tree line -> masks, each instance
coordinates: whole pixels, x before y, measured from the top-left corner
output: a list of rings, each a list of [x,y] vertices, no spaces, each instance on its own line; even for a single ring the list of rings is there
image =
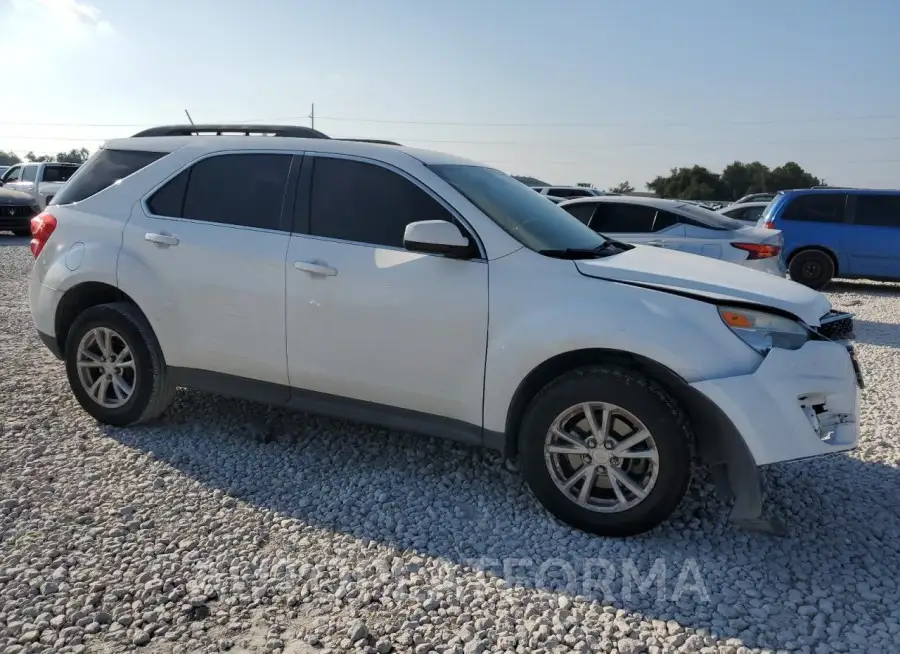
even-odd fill
[[[25,154],[24,160],[12,151],[4,151],[0,150],[0,165],[7,166],[25,162],[47,162],[54,161],[66,163],[75,163],[80,164],[85,162],[89,157],[91,153],[87,148],[82,148],[78,149],[73,149],[66,152],[59,152],[55,155],[37,155],[31,151]]]
[[[658,176],[645,184],[647,190],[653,192],[657,197],[704,201],[726,200],[732,201],[751,193],[773,192],[784,190],[824,185],[825,181],[804,170],[797,162],[790,161],[773,169],[757,161],[748,163],[735,161],[718,173],[700,165],[672,168],[668,175]],[[628,180],[606,190],[613,193],[626,194],[635,192],[635,188]],[[550,186],[545,182],[530,176],[514,176],[528,185]]]

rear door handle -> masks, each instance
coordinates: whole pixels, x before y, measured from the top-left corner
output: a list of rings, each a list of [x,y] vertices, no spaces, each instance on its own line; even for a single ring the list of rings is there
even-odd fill
[[[339,272],[334,268],[321,261],[295,261],[294,264],[295,269],[310,273],[310,274],[322,276],[336,276]]]
[[[163,246],[173,246],[178,245],[179,239],[174,235],[155,233],[145,233],[144,240]]]

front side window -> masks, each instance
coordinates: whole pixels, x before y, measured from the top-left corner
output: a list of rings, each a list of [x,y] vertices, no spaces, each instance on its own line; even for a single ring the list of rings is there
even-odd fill
[[[31,165],[26,165],[22,172],[22,181],[33,182],[37,180],[38,165],[33,164]]]
[[[310,210],[310,235],[387,247],[402,248],[406,226],[414,221],[441,220],[456,223],[451,214],[437,201],[414,183],[397,173],[382,166],[348,159],[325,157],[315,157]],[[522,190],[537,202],[551,204],[517,181],[513,180]]]
[[[71,178],[78,169],[78,165],[51,164],[47,164],[44,168],[42,182],[65,183]]]
[[[839,223],[844,221],[844,214],[847,195],[834,193],[815,193],[798,195],[789,201],[782,216],[784,220],[793,221],[816,222]]]
[[[1,180],[5,183],[9,183],[16,182],[20,181],[22,170],[22,166],[12,166],[5,174]]]
[[[541,197],[507,174],[484,166],[459,164],[430,165],[431,170],[454,188],[509,235],[527,248],[536,251],[548,250],[559,251],[570,249],[594,249],[604,246],[606,240],[561,207]]]
[[[148,207],[153,214],[223,224],[273,230],[280,229],[282,210],[287,182],[293,156],[289,154],[248,153],[216,155],[201,160],[169,181],[148,200]]]
[[[165,155],[166,153],[126,150],[102,149],[93,155],[86,163],[79,167],[59,193],[54,196],[54,204],[61,205],[78,202],[94,195],[152,163]]]
[[[869,194],[862,194],[857,196],[857,202],[855,218],[855,224],[875,226],[900,228],[900,195],[890,194],[881,195]]]

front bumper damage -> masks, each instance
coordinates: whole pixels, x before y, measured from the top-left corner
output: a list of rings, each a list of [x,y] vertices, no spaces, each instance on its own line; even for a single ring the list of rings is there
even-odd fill
[[[690,385],[700,394],[697,401],[708,406],[698,408],[707,421],[698,437],[701,458],[708,464],[719,491],[734,500],[730,520],[746,528],[780,534],[786,531],[784,524],[763,516],[763,492],[760,468],[770,464],[800,460],[855,449],[859,438],[859,407],[862,376],[855,358],[852,344],[845,340],[828,340],[829,335],[847,337],[848,314],[829,314],[818,332],[822,339],[810,341],[798,350],[771,349],[756,371],[746,375],[697,382]],[[827,325],[837,321],[845,322],[830,334]]]

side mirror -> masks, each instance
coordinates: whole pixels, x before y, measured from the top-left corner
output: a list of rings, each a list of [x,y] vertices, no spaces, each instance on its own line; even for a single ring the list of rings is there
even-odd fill
[[[442,220],[430,220],[410,223],[406,226],[404,236],[403,245],[409,251],[443,255],[455,258],[469,258],[473,256],[473,247],[469,240],[460,230],[457,226],[450,222]]]

